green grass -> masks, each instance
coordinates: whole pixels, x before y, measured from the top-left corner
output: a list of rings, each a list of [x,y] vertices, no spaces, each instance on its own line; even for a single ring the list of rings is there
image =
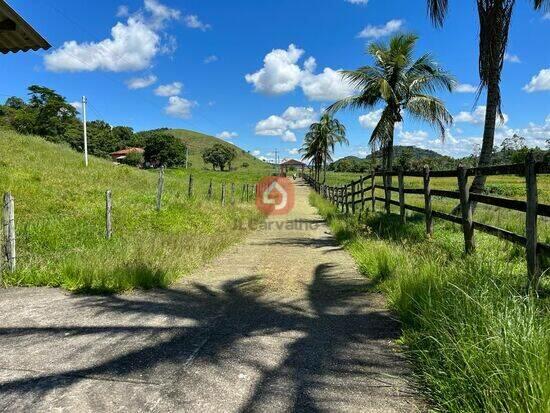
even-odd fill
[[[197,132],[181,129],[171,129],[166,132],[180,139],[185,143],[189,150],[189,159],[191,168],[200,170],[213,168],[202,161],[202,154],[203,150],[212,146],[217,143],[220,143],[231,147],[236,151],[237,155],[236,159],[232,163],[232,168],[236,168],[239,171],[252,171],[265,173],[271,169],[270,165],[262,161],[230,142],[208,135]],[[243,167],[244,162],[249,166]]]
[[[333,206],[316,194],[312,194],[311,201],[327,219],[333,232],[355,259],[362,273],[372,280],[372,288],[386,293],[390,305],[403,322],[402,342],[411,361],[420,390],[434,410],[445,412],[522,412],[542,413],[550,411],[550,285],[546,276],[543,280],[540,299],[525,294],[526,267],[522,248],[485,234],[476,233],[477,253],[463,257],[463,237],[459,227],[436,219],[434,237],[429,240],[425,234],[423,218],[417,215],[410,216],[408,225],[400,224],[398,215],[371,213],[361,219],[356,216],[342,216]]]
[[[164,287],[201,265],[244,236],[244,231],[234,224],[243,220],[259,219],[252,200],[248,203],[240,203],[242,183],[255,183],[262,173],[218,173],[193,171],[195,182],[195,196],[191,199],[187,198],[188,178],[186,171],[167,170],[162,210],[158,213],[155,209],[158,172],[140,170],[122,165],[115,165],[106,160],[91,157],[89,168],[83,168],[82,155],[68,148],[47,142],[40,138],[0,131],[0,191],[11,191],[15,199],[17,236],[18,270],[13,274],[3,273],[5,284],[27,286],[35,285],[58,286],[74,291],[114,292],[140,288]],[[107,241],[104,236],[105,216],[105,192],[111,188],[113,199],[113,238]],[[230,182],[236,183],[236,205],[221,207],[220,186],[223,181],[227,184],[229,200]],[[210,178],[214,181],[214,196],[212,200],[205,199]]]

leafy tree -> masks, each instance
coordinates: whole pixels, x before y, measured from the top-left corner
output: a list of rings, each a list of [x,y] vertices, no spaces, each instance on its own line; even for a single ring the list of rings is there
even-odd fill
[[[121,163],[131,166],[139,167],[143,165],[144,163],[144,156],[142,153],[138,152],[130,152],[125,158],[120,160],[120,164]]]
[[[345,126],[336,119],[332,117],[329,113],[324,113],[319,122],[315,122],[310,126],[309,131],[306,135],[301,150],[304,160],[309,160],[313,163],[317,181],[320,180],[320,172],[322,167],[324,173],[322,182],[326,182],[326,172],[328,162],[332,161],[332,153],[334,152],[336,144],[348,144],[346,133]]]
[[[13,96],[6,100],[5,105],[6,107],[11,108],[16,110],[20,110],[26,107],[27,106],[23,99]]]
[[[515,0],[476,0],[480,24],[479,39],[479,62],[480,90],[487,88],[486,110],[483,140],[479,160],[479,166],[491,165],[497,115],[502,116],[500,83],[505,54],[508,42],[510,26]],[[442,26],[448,11],[449,0],[427,0],[430,17],[436,26]],[[478,193],[482,192],[486,181],[486,176],[475,176],[470,191]],[[541,10],[550,7],[550,0],[530,0],[535,10]]]
[[[114,139],[118,144],[122,149],[122,147],[137,146],[143,146],[141,145],[135,145],[135,135],[131,127],[121,126],[117,126],[112,128],[111,132]]]
[[[408,170],[411,168],[412,164],[412,150],[409,148],[404,148],[401,153],[400,157],[398,159],[398,165],[404,170]]]
[[[30,97],[27,108],[34,112],[32,116],[23,117],[33,123],[29,125],[20,124],[20,128],[26,131],[32,128],[32,133],[46,137],[64,136],[71,121],[75,119],[77,113],[76,109],[65,100],[65,98],[58,94],[54,90],[37,85],[33,85],[28,88]]]
[[[396,124],[403,121],[403,112],[408,113],[411,117],[428,123],[436,127],[444,139],[446,126],[452,124],[452,117],[441,100],[431,95],[436,90],[441,88],[451,91],[455,84],[451,76],[440,68],[428,53],[413,61],[412,52],[419,37],[409,34],[400,34],[391,38],[389,44],[373,43],[369,45],[368,51],[375,63],[374,66],[365,66],[355,70],[344,71],[343,75],[360,93],[343,99],[328,107],[328,111],[333,113],[344,108],[369,109],[381,103],[385,105],[381,118],[371,135],[370,143],[373,147],[381,146],[383,154],[383,167],[391,171],[393,164],[394,131]]]
[[[91,155],[102,157],[107,157],[111,153],[124,147],[124,143],[118,142],[111,129],[111,126],[107,123],[101,120],[95,120],[87,123],[88,145],[88,150]]]
[[[186,153],[186,146],[178,139],[173,136],[157,132],[149,135],[146,139],[144,157],[146,163],[152,166],[158,166],[173,167],[185,165]]]
[[[211,147],[204,150],[202,154],[202,158],[204,162],[208,164],[212,164],[214,171],[218,167],[222,171],[224,171],[227,164],[231,170],[231,163],[236,157],[236,151],[232,148],[226,145],[216,143]]]

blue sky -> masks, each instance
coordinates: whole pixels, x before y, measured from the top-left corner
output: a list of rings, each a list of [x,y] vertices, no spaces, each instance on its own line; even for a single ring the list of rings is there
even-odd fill
[[[28,84],[40,84],[53,88],[75,103],[85,94],[90,102],[90,117],[103,119],[114,125],[130,125],[137,131],[161,127],[186,128],[220,136],[259,156],[271,157],[276,148],[283,157],[296,157],[307,127],[331,101],[351,93],[336,71],[340,69],[352,69],[372,63],[363,51],[371,40],[383,41],[394,32],[412,32],[418,34],[417,54],[429,52],[459,80],[461,93],[441,93],[455,120],[444,144],[428,126],[405,119],[397,134],[397,144],[412,144],[456,156],[467,156],[481,136],[484,96],[475,104],[475,87],[478,83],[478,25],[475,1],[451,1],[449,15],[442,30],[434,28],[427,17],[425,0],[280,0],[276,1],[224,0],[133,0],[84,2],[39,0],[33,1],[9,0],[10,4],[54,46],[48,51],[2,55],[0,98],[25,95]],[[527,138],[527,144],[543,146],[550,133],[550,13],[533,11],[528,0],[518,0],[514,13],[507,59],[502,78],[503,105],[506,121],[497,131],[497,143],[516,132]],[[347,126],[350,146],[338,149],[336,156],[356,155],[363,156],[369,151],[367,143],[380,108],[370,110],[346,112],[337,115]]]

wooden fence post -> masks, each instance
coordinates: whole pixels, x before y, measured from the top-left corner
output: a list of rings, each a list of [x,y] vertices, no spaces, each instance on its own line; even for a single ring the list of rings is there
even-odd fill
[[[15,272],[16,268],[16,241],[15,222],[14,199],[10,192],[4,193],[2,219],[4,240],[3,238],[4,246],[4,252],[8,270],[11,272]]]
[[[157,188],[156,209],[158,211],[160,211],[162,206],[162,196],[164,185],[164,166],[161,166],[160,170],[159,171],[159,175]]]
[[[111,190],[107,190],[106,193],[106,239],[111,239],[112,235],[112,194]]]
[[[213,195],[213,185],[212,178],[210,181],[207,195],[208,199],[211,199]]]
[[[193,195],[193,177],[191,173],[189,176],[188,197],[192,197]]]
[[[371,179],[371,186],[372,184],[371,191],[371,197],[372,211],[375,212],[375,181],[376,173],[374,169],[373,168]]]
[[[425,206],[426,231],[429,237],[431,237],[433,233],[433,228],[432,205],[431,197],[430,178],[430,170],[427,164],[424,168],[423,173],[424,190]]]
[[[364,177],[362,176],[360,176],[360,185],[361,197],[360,195],[361,203],[361,215],[364,211],[364,201],[365,203],[364,196]]]
[[[241,202],[244,202],[245,200],[245,184],[242,185],[241,196]]]
[[[536,291],[538,284],[538,280],[540,276],[540,271],[537,252],[537,209],[538,205],[537,180],[534,157],[532,152],[529,152],[526,161],[526,205],[526,256],[530,290]]]
[[[388,174],[391,172],[387,171],[386,171],[383,176],[384,189],[385,193],[385,209],[387,214],[391,214],[391,206],[390,202],[391,198],[391,192],[389,188],[389,184],[390,178]]]
[[[221,188],[221,205],[224,206],[225,204],[226,183],[222,183]]]
[[[344,192],[345,196],[344,200],[345,206],[345,211],[346,215],[349,214],[349,209],[350,211],[349,204],[349,190],[348,192],[349,185],[346,184],[344,187]]]
[[[406,224],[405,196],[404,187],[404,171],[402,167],[400,167],[398,177],[399,195],[400,215],[402,224]]]
[[[351,195],[351,208],[352,214],[355,214],[355,203],[356,197],[355,193],[356,189],[356,185],[355,182],[352,182],[351,187],[352,192]]]
[[[468,185],[467,171],[461,164],[457,170],[457,175],[461,208],[462,222],[465,245],[465,253],[469,254],[473,252],[475,248],[472,205],[470,201],[470,197]]]
[[[231,186],[230,201],[233,206],[235,203],[235,184],[233,183],[231,183]]]

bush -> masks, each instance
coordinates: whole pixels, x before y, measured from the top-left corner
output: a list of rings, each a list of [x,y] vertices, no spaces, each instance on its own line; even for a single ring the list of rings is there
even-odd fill
[[[161,133],[152,133],[147,136],[145,145],[144,160],[150,166],[155,167],[159,166],[172,167],[181,166],[185,165],[186,155],[186,146],[178,139],[173,136]]]
[[[144,163],[144,157],[142,153],[138,152],[130,152],[125,158],[120,160],[120,163],[131,166],[137,167],[141,167]]]

